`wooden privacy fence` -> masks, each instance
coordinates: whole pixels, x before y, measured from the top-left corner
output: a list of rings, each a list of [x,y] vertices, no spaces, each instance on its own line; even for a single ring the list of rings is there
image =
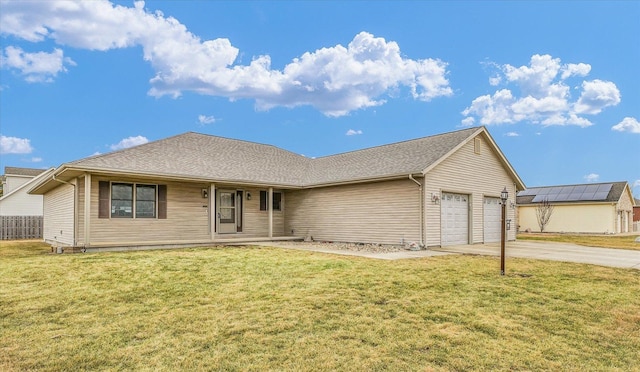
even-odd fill
[[[0,240],[34,239],[38,239],[43,237],[43,216],[0,216]]]

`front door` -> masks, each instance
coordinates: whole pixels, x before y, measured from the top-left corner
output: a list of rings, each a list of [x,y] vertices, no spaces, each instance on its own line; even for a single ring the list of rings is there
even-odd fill
[[[218,233],[224,234],[227,233],[237,233],[236,214],[236,191],[221,190],[218,191],[217,210]]]

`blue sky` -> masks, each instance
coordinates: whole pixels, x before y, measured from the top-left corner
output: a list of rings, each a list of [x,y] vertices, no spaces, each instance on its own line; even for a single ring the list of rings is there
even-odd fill
[[[271,144],[312,158],[482,125],[487,128],[528,187],[627,180],[640,198],[640,1],[570,1],[564,2],[502,1],[370,1],[276,1],[166,1],[16,2],[0,0],[0,166],[43,168],[190,131]]]

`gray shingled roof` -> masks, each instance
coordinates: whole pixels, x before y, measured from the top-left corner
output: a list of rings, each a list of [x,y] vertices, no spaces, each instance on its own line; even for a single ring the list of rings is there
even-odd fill
[[[476,132],[479,128],[473,128],[427,137],[339,154],[315,159],[312,164],[307,182],[311,184],[321,184],[399,175],[413,173],[419,173],[437,161]]]
[[[8,175],[29,176],[33,177],[37,176],[47,170],[47,169],[24,168],[19,167],[15,167],[5,166],[4,170],[5,176]]]
[[[590,203],[599,202],[615,202],[619,201],[625,189],[627,183],[625,180],[620,182],[613,182],[581,184],[570,185],[548,186],[538,187],[532,188],[518,192],[516,200],[517,204],[521,205],[532,204],[536,204],[533,201],[537,194],[531,192],[531,190],[540,190],[550,188],[578,186],[589,185],[612,184],[610,191],[605,199],[597,200],[579,201],[581,200],[558,200],[554,203],[577,203],[592,202]],[[528,195],[522,196],[520,194],[524,193],[526,190]]]
[[[421,172],[478,131],[478,127],[330,156],[312,159],[273,146],[191,132],[115,152],[83,159],[65,164],[69,167],[181,177],[189,177],[216,180],[296,186],[307,186],[395,176]]]

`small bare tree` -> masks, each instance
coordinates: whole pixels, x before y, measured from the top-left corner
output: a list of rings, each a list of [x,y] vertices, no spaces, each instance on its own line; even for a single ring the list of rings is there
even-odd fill
[[[554,206],[545,198],[542,202],[538,203],[536,207],[536,214],[538,223],[540,228],[540,232],[543,232],[551,217],[553,212]]]

